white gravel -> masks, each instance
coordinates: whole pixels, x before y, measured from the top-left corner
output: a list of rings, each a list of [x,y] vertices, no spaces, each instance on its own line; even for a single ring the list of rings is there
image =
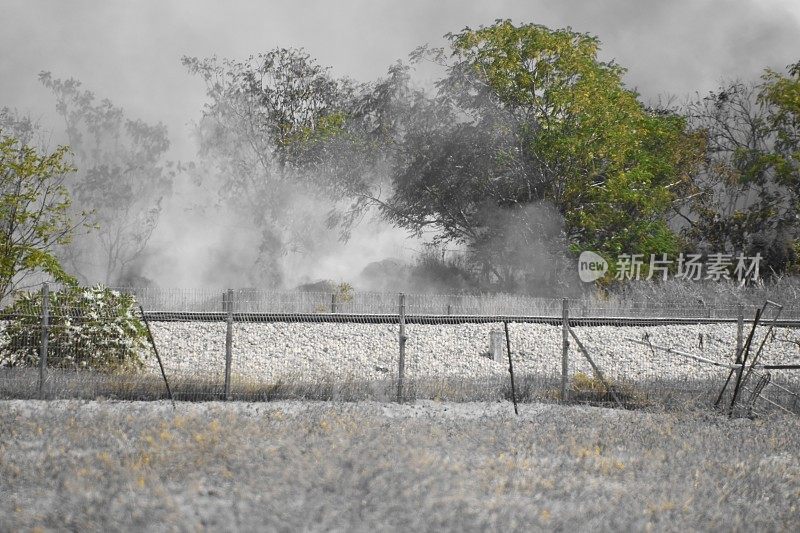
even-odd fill
[[[396,375],[398,362],[398,326],[393,324],[277,323],[236,323],[233,332],[232,374],[235,378],[266,382],[301,377],[305,380],[334,379],[380,379]],[[573,328],[602,371],[612,378],[633,380],[702,378],[724,376],[727,370],[626,341],[625,337],[644,339],[646,334],[653,344],[667,346],[720,362],[732,362],[736,344],[736,324],[640,327],[593,326]],[[505,375],[508,361],[495,362],[488,357],[490,330],[503,328],[502,323],[489,324],[407,325],[406,371],[409,377],[453,377],[476,378]],[[154,336],[167,371],[173,376],[221,378],[225,365],[225,323],[160,322],[152,324]],[[515,372],[559,374],[561,370],[561,326],[510,323],[509,327]],[[766,342],[761,358],[763,363],[800,363],[800,331],[780,328]],[[570,371],[591,374],[591,368],[572,341],[569,352]],[[754,349],[760,344],[766,328],[760,328],[753,342]],[[148,369],[158,371],[155,359],[149,358]]]

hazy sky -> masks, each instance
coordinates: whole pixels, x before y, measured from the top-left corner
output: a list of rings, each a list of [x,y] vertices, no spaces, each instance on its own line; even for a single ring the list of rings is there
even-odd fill
[[[76,77],[99,96],[110,98],[132,117],[152,121],[162,120],[169,128],[176,158],[190,159],[194,151],[187,124],[198,118],[205,97],[202,82],[186,73],[180,63],[181,55],[243,57],[279,46],[301,46],[337,73],[366,81],[384,73],[387,66],[424,42],[441,43],[443,33],[491,23],[498,18],[510,18],[515,22],[536,22],[552,27],[568,27],[598,35],[603,43],[603,59],[613,59],[630,70],[626,81],[650,99],[663,92],[681,95],[713,89],[722,77],[756,77],[765,66],[780,68],[800,58],[800,2],[793,0],[689,0],[495,1],[491,2],[441,1],[315,1],[271,2],[263,0],[234,1],[164,0],[1,0],[2,28],[0,35],[0,106],[9,106],[42,119],[43,124],[56,127],[52,97],[36,80],[39,71],[48,69],[57,77]]]

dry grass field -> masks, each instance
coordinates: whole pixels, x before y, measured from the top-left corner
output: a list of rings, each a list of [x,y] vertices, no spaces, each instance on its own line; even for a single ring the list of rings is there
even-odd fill
[[[227,531],[520,530],[794,530],[800,518],[800,427],[797,417],[774,415],[759,419],[729,419],[706,412],[664,413],[525,403],[516,418],[508,402],[458,404],[421,401],[408,405],[365,402],[178,403],[175,410],[168,402],[0,401],[0,531],[69,530]]]

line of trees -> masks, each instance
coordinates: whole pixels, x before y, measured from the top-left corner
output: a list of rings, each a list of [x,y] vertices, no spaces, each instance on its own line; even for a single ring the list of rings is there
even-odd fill
[[[275,259],[288,252],[301,253],[332,228],[344,239],[369,211],[442,247],[455,243],[470,251],[468,269],[481,288],[526,291],[539,282],[545,265],[568,264],[580,250],[595,250],[612,262],[619,253],[676,254],[683,251],[761,254],[765,272],[797,272],[800,266],[800,61],[783,72],[767,70],[759,81],[735,82],[680,105],[649,107],[623,83],[624,67],[599,60],[600,42],[596,37],[566,29],[498,21],[492,25],[448,34],[445,48],[420,47],[412,54],[410,64],[392,64],[384,78],[366,84],[336,77],[302,50],[281,48],[240,61],[183,57],[183,66],[206,84],[208,100],[197,127],[200,162],[195,179],[220,191],[218,198],[260,232],[259,283],[280,284]],[[53,238],[32,244],[83,279],[82,260],[101,264],[106,283],[125,279],[126,268],[145,254],[176,168],[164,159],[169,146],[166,128],[126,118],[123,111],[106,100],[99,101],[75,80],[61,81],[44,72],[39,79],[53,92],[74,156],[74,169],[67,166],[63,147],[47,157],[26,146],[30,157],[53,158],[51,166],[19,165],[20,137],[2,121],[4,199],[25,176],[59,180],[58,201],[32,198],[62,218],[45,226]],[[413,68],[421,61],[438,65],[440,75],[433,91],[417,88],[412,79]],[[23,207],[4,207],[5,240],[11,244],[18,226],[10,223]],[[95,228],[68,245],[74,219]],[[27,261],[25,269],[44,268],[44,263]],[[9,280],[18,274],[12,267],[2,274]],[[68,185],[62,179],[75,170]],[[20,262],[13,254],[3,261]]]

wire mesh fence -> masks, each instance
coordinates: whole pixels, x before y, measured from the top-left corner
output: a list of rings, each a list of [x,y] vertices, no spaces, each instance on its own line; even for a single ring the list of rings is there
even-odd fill
[[[397,293],[352,291],[347,289],[334,292],[283,291],[257,289],[235,289],[230,297],[237,311],[253,313],[294,313],[397,314]],[[406,294],[407,314],[486,316],[500,315],[561,317],[562,299],[544,298],[520,295],[496,294]],[[740,306],[729,301],[701,301],[676,304],[653,299],[631,300],[603,299],[593,295],[583,298],[570,300],[571,317],[601,318],[634,318],[638,317],[736,319]],[[155,312],[189,312],[193,313],[222,312],[225,308],[228,291],[211,289],[116,288],[120,291],[133,294],[145,310]],[[784,302],[783,318],[800,320],[800,301]],[[752,317],[760,302],[743,305],[745,316]]]
[[[418,397],[448,400],[491,400],[512,398],[510,366],[513,370],[515,395],[520,401],[582,401],[633,406],[714,400],[737,358],[737,350],[752,323],[747,307],[719,307],[710,312],[702,306],[659,306],[649,302],[604,307],[596,302],[492,296],[441,296],[374,293],[127,289],[118,291],[86,289],[73,294],[62,290],[26,294],[5,309],[0,326],[0,398],[153,398],[266,400],[290,398],[354,400],[367,399],[407,401]],[[788,308],[768,336],[762,326],[753,332],[753,346],[763,344],[761,364],[800,364],[800,324]],[[758,407],[799,411],[800,370],[771,370],[759,367],[743,397],[754,393],[766,373],[770,381],[758,392]]]

